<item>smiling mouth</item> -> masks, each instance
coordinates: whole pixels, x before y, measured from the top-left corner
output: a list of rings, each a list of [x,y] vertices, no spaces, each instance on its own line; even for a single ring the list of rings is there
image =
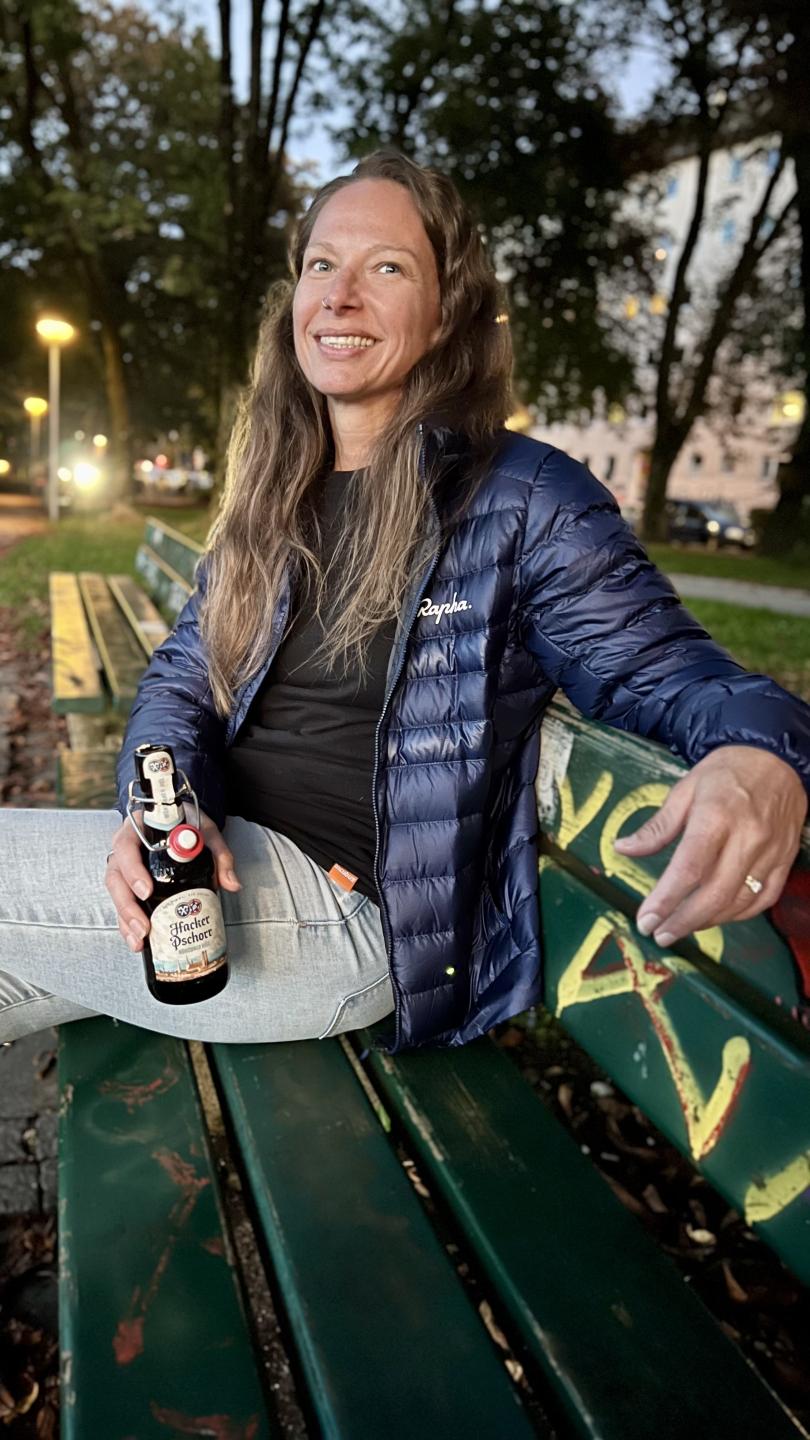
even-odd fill
[[[375,338],[362,335],[331,335],[321,334],[316,337],[317,342],[321,348],[331,353],[356,352],[372,348],[377,342]]]

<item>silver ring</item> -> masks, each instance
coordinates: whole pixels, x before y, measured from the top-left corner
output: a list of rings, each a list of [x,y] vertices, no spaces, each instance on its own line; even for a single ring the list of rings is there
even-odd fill
[[[745,877],[744,884],[756,895],[762,891],[764,882],[749,874]]]

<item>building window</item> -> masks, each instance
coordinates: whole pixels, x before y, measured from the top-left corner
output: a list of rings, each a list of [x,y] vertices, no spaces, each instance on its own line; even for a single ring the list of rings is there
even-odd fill
[[[615,471],[616,457],[613,455],[608,455],[606,459],[604,478],[608,481],[614,478]]]
[[[666,198],[672,198],[677,194],[678,188],[678,177],[670,177],[667,183],[666,192]]]
[[[728,218],[724,220],[722,227],[722,239],[724,243],[728,244],[734,241],[736,233],[736,221],[732,218]]]
[[[726,474],[733,474],[735,470],[735,457],[729,454],[723,454],[721,462],[721,473]]]
[[[743,171],[743,160],[739,157],[732,156],[730,160],[729,181],[731,184],[737,183],[741,180]]]
[[[692,452],[690,459],[690,468],[693,474],[701,471],[703,467],[703,460],[704,458],[701,452]]]
[[[761,476],[762,480],[767,481],[774,479],[778,468],[778,460],[772,457],[763,457],[761,468]]]

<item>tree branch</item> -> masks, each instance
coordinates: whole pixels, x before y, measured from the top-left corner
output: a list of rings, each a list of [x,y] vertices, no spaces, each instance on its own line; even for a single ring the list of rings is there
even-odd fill
[[[266,158],[270,153],[273,128],[276,124],[282,68],[289,24],[289,0],[281,0],[279,15],[277,40],[273,64],[272,78],[262,142],[262,156]]]
[[[745,290],[761,258],[778,237],[790,212],[796,204],[799,192],[794,191],[783,207],[768,237],[758,245],[757,240],[776,182],[782,171],[784,160],[780,156],[780,162],[774,169],[760,205],[752,220],[750,230],[737,264],[728,281],[719,304],[716,308],[693,384],[690,399],[678,424],[686,433],[702,410],[706,389],[713,370],[717,350],[727,334],[735,305]]]
[[[325,0],[315,0],[310,12],[310,19],[307,32],[301,44],[295,72],[286,98],[278,140],[274,150],[272,163],[268,166],[267,183],[265,189],[265,198],[268,205],[280,174],[290,125],[294,111],[295,102],[309,53],[318,35],[325,8]]]
[[[235,116],[232,81],[231,16],[231,0],[219,0],[220,40],[219,87],[220,100],[219,113],[220,148],[224,160],[227,198],[225,210],[226,268],[227,275],[233,275],[236,250],[235,230],[238,212],[237,174],[235,159]]]

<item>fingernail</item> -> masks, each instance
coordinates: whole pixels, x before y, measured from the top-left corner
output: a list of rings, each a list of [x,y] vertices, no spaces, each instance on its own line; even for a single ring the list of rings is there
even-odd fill
[[[671,933],[667,931],[662,931],[655,934],[654,939],[657,945],[661,947],[666,947],[672,944],[676,937]]]
[[[129,926],[131,936],[139,943],[145,936],[146,932],[145,928],[135,923],[134,923]]]
[[[225,878],[228,883],[236,885],[240,889],[241,885],[234,871],[229,869],[225,874]]]
[[[618,838],[614,843],[614,848],[620,848],[633,841],[636,838],[633,836]]]
[[[637,930],[643,935],[647,936],[659,926],[661,922],[661,917],[657,914],[653,912],[648,912],[642,917],[637,919]]]
[[[138,943],[130,933],[126,938],[129,947],[133,952],[137,952],[139,947]]]
[[[137,881],[133,887],[135,892],[139,898],[144,899],[148,898],[150,892],[148,884],[143,881]]]

